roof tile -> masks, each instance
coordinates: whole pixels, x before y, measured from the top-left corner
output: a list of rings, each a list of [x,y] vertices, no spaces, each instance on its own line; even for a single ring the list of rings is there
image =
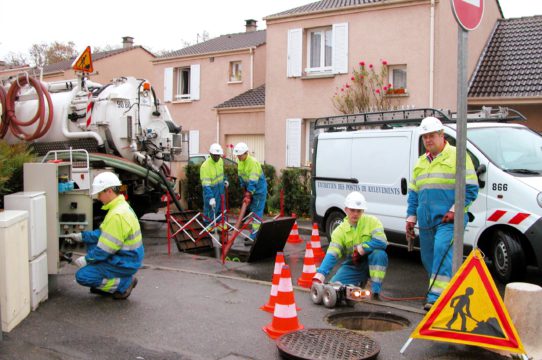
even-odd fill
[[[347,7],[353,7],[376,3],[381,3],[386,0],[322,0],[278,13],[267,16],[263,19],[268,20],[277,18],[302,15],[329,10],[334,10]]]
[[[217,105],[216,108],[235,108],[240,107],[265,106],[265,83],[263,85],[245,92],[226,101],[221,104]]]

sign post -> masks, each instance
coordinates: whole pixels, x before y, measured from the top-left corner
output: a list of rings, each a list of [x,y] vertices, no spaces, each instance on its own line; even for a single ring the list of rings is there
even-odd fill
[[[466,159],[467,105],[467,80],[468,50],[468,31],[476,29],[480,23],[483,15],[484,7],[484,0],[451,0],[451,3],[454,15],[458,23],[458,65],[457,98],[457,110],[456,129],[457,133],[456,146],[456,171],[455,194],[454,238],[452,271],[455,274],[461,265],[463,256],[464,230],[463,224],[464,218],[465,189]]]

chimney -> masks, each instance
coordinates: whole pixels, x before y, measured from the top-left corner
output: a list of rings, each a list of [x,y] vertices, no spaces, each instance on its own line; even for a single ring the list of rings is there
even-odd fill
[[[257,30],[257,21],[253,19],[252,19],[245,20],[246,24],[245,23],[246,31],[247,32],[252,32]]]
[[[126,37],[122,37],[122,41],[123,47],[124,49],[133,47],[134,42],[134,38],[129,36],[124,36]]]

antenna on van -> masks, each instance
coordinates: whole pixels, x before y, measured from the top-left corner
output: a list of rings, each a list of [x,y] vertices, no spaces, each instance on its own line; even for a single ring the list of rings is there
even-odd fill
[[[455,123],[458,115],[448,110],[428,108],[421,108],[419,109],[395,110],[349,114],[319,118],[315,122],[314,129],[324,129],[329,132],[334,131],[353,131],[365,128],[374,128],[379,127],[383,129],[390,129],[401,126],[417,126],[426,117],[432,116],[438,118],[444,123]],[[515,110],[507,108],[501,107],[494,109],[490,107],[483,107],[481,110],[473,111],[467,114],[467,122],[496,122],[525,121],[526,119],[522,114]]]

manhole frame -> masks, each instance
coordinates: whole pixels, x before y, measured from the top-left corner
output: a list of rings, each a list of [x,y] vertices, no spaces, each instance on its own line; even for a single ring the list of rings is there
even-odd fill
[[[377,311],[361,311],[351,310],[347,311],[334,312],[327,314],[324,319],[328,325],[335,327],[333,328],[344,329],[360,332],[387,332],[398,331],[411,327],[411,321],[405,317],[399,315]],[[399,329],[382,330],[364,329],[353,329],[346,327],[339,327],[333,322],[333,318],[346,317],[360,317],[360,314],[373,315],[372,317],[364,317],[370,320],[375,320],[397,324],[402,327]]]

